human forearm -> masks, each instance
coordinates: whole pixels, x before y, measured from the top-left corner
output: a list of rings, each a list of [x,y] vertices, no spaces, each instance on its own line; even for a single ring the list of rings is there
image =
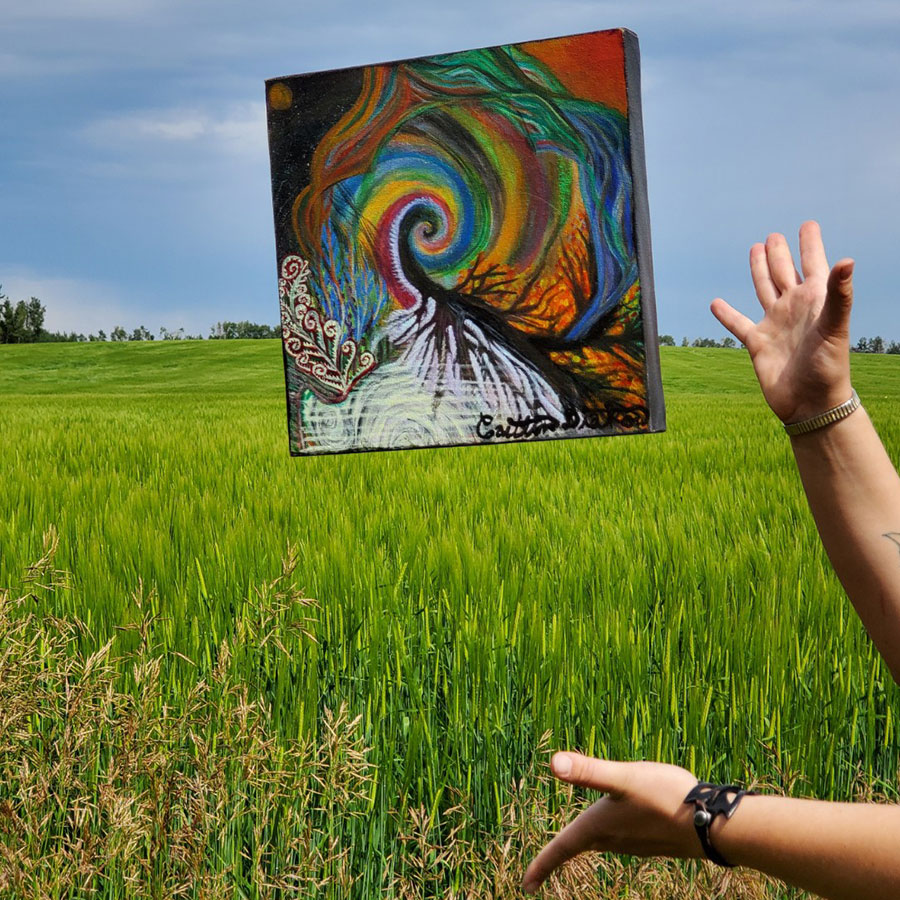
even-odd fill
[[[892,805],[833,803],[774,796],[749,796],[744,798],[731,821],[717,819],[710,831],[714,845],[731,863],[756,869],[832,900],[895,900],[900,894],[900,806]]]
[[[810,433],[792,438],[791,443],[808,501],[822,540],[834,568],[869,634],[888,664],[896,680],[900,681],[900,512],[900,480],[865,410],[859,409],[844,420]]]
[[[802,280],[795,267],[784,236],[772,233],[764,244],[754,244],[750,253],[751,272],[758,299],[766,314],[757,325],[719,298],[713,301],[712,313],[748,347],[763,394],[775,414],[785,423],[799,423],[845,403],[850,396],[849,333],[854,261],[845,258],[829,269],[817,223],[807,221],[800,229]],[[896,678],[900,682],[900,481],[864,410],[857,410],[844,419],[790,440],[820,535],[835,569],[869,633]]]
[[[711,845],[732,864],[753,868],[831,900],[896,900],[900,895],[900,805],[832,803],[767,795],[744,795],[732,818],[716,817],[710,826]],[[550,764],[555,775],[563,781],[605,793],[551,840],[529,866],[523,884],[526,891],[535,892],[548,876],[567,860],[586,850],[692,858],[703,856],[703,848],[693,826],[694,807],[683,800],[698,781],[689,771],[670,765],[646,762],[627,763],[595,759],[571,752],[555,754]]]

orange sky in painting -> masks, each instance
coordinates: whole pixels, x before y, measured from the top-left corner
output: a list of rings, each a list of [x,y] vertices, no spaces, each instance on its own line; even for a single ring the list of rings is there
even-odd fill
[[[624,66],[624,49],[622,32],[618,30],[578,35],[571,37],[523,43],[518,45],[522,50],[548,66],[554,74],[575,96],[599,102],[627,114],[627,102]]]

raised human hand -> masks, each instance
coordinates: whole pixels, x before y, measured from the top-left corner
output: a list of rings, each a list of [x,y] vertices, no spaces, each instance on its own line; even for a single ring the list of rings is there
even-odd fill
[[[852,286],[853,260],[844,258],[829,269],[818,223],[809,220],[801,226],[799,235],[802,276],[797,272],[786,240],[782,234],[770,234],[765,244],[756,243],[750,249],[750,269],[756,293],[764,312],[762,320],[757,324],[718,297],[711,304],[711,312],[748,350],[766,401],[778,417],[787,424],[815,416],[847,401],[851,395],[849,356],[849,323],[853,292]]]
[[[693,807],[684,803],[684,799],[697,782],[697,778],[685,769],[671,765],[649,762],[620,762],[601,760],[570,752],[556,753],[550,763],[556,777],[571,783],[605,792],[605,796],[598,800],[566,826],[543,849],[527,869],[522,886],[527,893],[534,893],[551,873],[567,860],[585,851],[607,851],[642,856],[666,856],[688,858],[703,856],[703,850],[692,824]]]

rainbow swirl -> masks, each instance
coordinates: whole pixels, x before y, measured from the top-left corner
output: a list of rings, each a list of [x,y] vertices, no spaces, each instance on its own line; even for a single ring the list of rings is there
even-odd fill
[[[395,304],[408,309],[433,287],[463,290],[504,313],[519,330],[577,342],[620,301],[638,277],[632,234],[627,122],[621,113],[571,96],[549,73],[513,46],[402,64],[368,68],[360,99],[320,144],[313,161],[311,183],[295,204],[295,228],[302,247],[315,257],[321,235],[331,229],[339,241],[356,246],[378,274]],[[566,297],[542,303],[539,282],[553,279],[568,245],[579,231],[586,232],[586,269]]]

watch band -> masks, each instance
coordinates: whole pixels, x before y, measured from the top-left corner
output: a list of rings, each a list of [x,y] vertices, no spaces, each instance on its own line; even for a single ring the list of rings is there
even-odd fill
[[[707,858],[719,866],[731,868],[735,865],[728,862],[712,845],[709,834],[709,827],[717,815],[724,815],[727,820],[731,818],[742,798],[754,792],[745,790],[737,785],[715,785],[705,782],[698,782],[683,801],[695,805],[693,824]],[[727,798],[730,793],[734,795],[732,799]]]
[[[861,402],[856,391],[852,390],[851,398],[842,404],[814,417],[794,423],[786,423],[782,426],[789,436],[794,436],[810,432],[845,418],[861,406]]]

